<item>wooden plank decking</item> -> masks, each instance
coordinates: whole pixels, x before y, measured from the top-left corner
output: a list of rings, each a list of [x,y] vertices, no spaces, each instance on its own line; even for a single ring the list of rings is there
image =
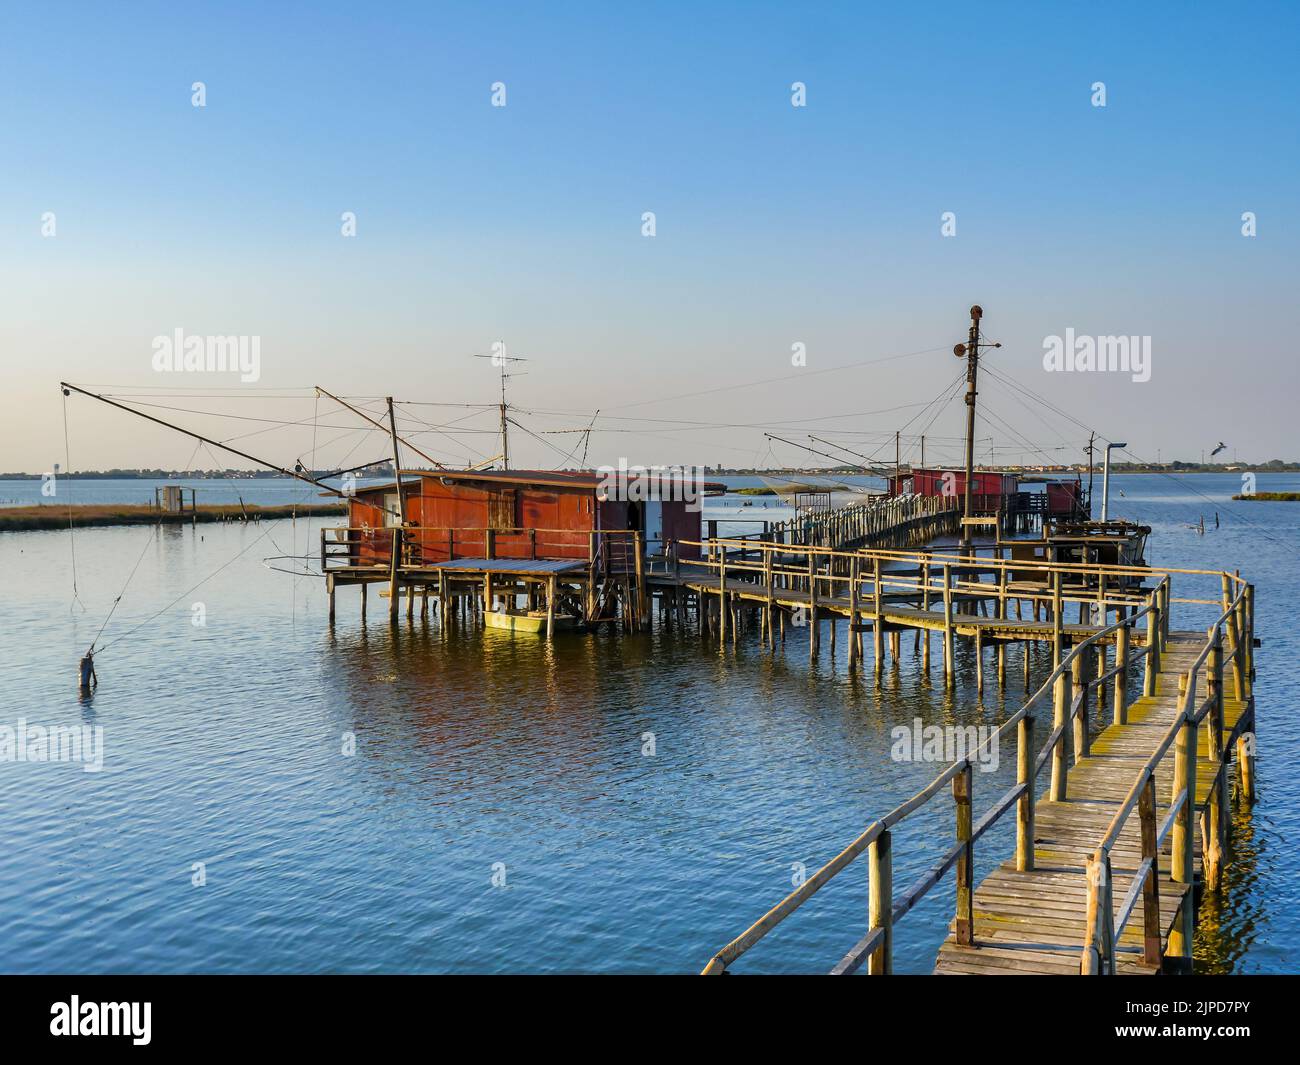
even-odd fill
[[[937,974],[1078,974],[1085,937],[1086,883],[1085,866],[1138,775],[1177,717],[1178,675],[1188,669],[1206,640],[1201,633],[1171,633],[1161,664],[1155,696],[1134,700],[1125,725],[1111,724],[1093,739],[1089,757],[1079,760],[1069,771],[1067,800],[1056,803],[1045,797],[1035,805],[1034,870],[1018,872],[1014,859],[1002,864],[977,887],[974,898],[974,946],[958,946],[951,933],[940,951],[934,970]],[[1138,818],[1130,818],[1111,854],[1117,912],[1141,858]],[[1116,970],[1122,974],[1152,974],[1159,970],[1143,964],[1141,922],[1130,922],[1118,939]],[[1162,934],[1167,938],[1187,886],[1169,879],[1169,840],[1161,849],[1159,888]],[[1172,791],[1173,753],[1171,749],[1156,769],[1157,821],[1164,821]],[[1197,815],[1205,806],[1214,773],[1206,759],[1208,736],[1200,729],[1197,793]],[[1224,698],[1225,741],[1246,710],[1247,703],[1236,699],[1229,683]],[[1194,844],[1199,858],[1199,831]]]

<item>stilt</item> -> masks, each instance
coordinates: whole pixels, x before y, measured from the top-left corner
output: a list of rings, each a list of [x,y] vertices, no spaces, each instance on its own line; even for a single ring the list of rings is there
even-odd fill
[[[952,687],[955,682],[955,659],[951,568],[950,564],[943,564],[943,599],[944,619],[943,642],[943,661],[946,687]]]
[[[1252,804],[1256,801],[1255,740],[1252,713],[1251,730],[1242,734],[1237,740],[1237,757],[1240,789],[1240,793],[1246,804]]]

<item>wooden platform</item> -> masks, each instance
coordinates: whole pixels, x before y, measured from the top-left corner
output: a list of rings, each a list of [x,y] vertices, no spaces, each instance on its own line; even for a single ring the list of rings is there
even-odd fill
[[[974,891],[974,947],[957,946],[951,934],[939,952],[935,974],[1078,974],[1085,935],[1086,863],[1133,784],[1134,779],[1160,743],[1177,716],[1178,675],[1187,670],[1206,640],[1202,633],[1172,633],[1161,663],[1156,696],[1137,699],[1130,707],[1127,725],[1110,725],[1093,738],[1090,755],[1070,768],[1067,801],[1040,800],[1035,806],[1034,871],[1020,872],[1012,859],[990,874]],[[1130,818],[1112,853],[1116,909],[1130,886],[1141,855],[1137,817]],[[1169,841],[1161,850],[1159,893],[1162,925],[1166,939],[1187,886],[1169,878]],[[1116,968],[1120,974],[1152,974],[1158,970],[1142,963],[1140,922],[1130,922],[1120,937]],[[1165,819],[1172,790],[1172,750],[1161,762],[1156,774],[1158,821]],[[1229,682],[1224,698],[1225,740],[1245,712],[1247,704],[1235,698]],[[1197,787],[1197,814],[1204,808],[1212,777],[1208,765],[1201,769]],[[1207,736],[1204,729],[1198,731],[1202,758],[1206,757]],[[1199,856],[1199,831],[1194,845]]]
[[[1053,623],[1047,619],[981,616],[975,613],[954,613],[953,630],[957,635],[971,637],[978,635],[985,640],[1052,640],[1054,631]],[[929,611],[916,604],[921,594],[916,591],[883,591],[885,629],[920,629],[942,633],[944,626],[942,597],[932,596]],[[716,573],[684,567],[677,577],[650,573],[646,579],[652,587],[667,585],[687,589],[703,596],[719,594],[719,581]],[[762,604],[769,602],[765,588],[751,580],[727,577],[725,581],[726,593],[739,601]],[[771,602],[782,609],[810,609],[812,600],[807,589],[782,587],[773,589]],[[849,618],[853,612],[848,596],[819,596],[816,605],[822,615]],[[995,601],[998,589],[996,585],[989,585],[988,594],[961,592],[952,595],[953,606],[974,609],[978,603]],[[874,623],[871,607],[871,583],[867,581],[857,609],[860,624],[869,629]],[[1062,627],[1063,637],[1069,641],[1083,640],[1097,632],[1096,626],[1065,623]],[[1132,636],[1133,647],[1143,646],[1143,636],[1139,633]],[[1102,637],[1100,642],[1114,643],[1114,633]]]

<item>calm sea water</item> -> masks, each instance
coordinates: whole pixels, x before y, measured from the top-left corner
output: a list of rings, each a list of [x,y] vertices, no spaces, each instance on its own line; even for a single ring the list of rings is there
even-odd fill
[[[105,763],[97,774],[72,764],[0,763],[0,812],[7,830],[0,852],[0,970],[29,972],[692,972],[787,891],[800,862],[810,871],[835,854],[873,818],[932,778],[935,766],[891,761],[889,728],[911,722],[996,723],[1021,696],[1019,650],[1011,651],[1009,698],[932,686],[921,677],[909,635],[881,690],[847,674],[843,624],[835,659],[808,666],[805,634],[792,630],[784,653],[768,655],[751,638],[721,651],[690,632],[557,637],[555,643],[404,621],[392,632],[379,608],[361,625],[356,590],[340,591],[338,625],[328,630],[322,581],[297,574],[317,549],[319,521],[250,525],[82,530],[72,543],[67,532],[0,533],[5,590],[0,618],[0,723],[102,725]],[[1300,740],[1295,670],[1300,504],[1229,503],[1236,476],[1120,476],[1115,510],[1155,526],[1148,554],[1156,564],[1238,568],[1258,585],[1260,803],[1242,823],[1224,897],[1209,900],[1196,949],[1203,971],[1278,972],[1298,970],[1299,788],[1287,765]],[[827,971],[865,930],[866,867],[853,866],[737,965],[738,971]],[[896,932],[899,969],[929,971],[954,903],[950,880],[905,919]],[[936,803],[896,841],[897,885],[909,884],[952,836],[949,811]],[[101,639],[98,692],[84,702],[76,692],[76,663],[126,586]],[[976,775],[976,804],[987,803],[1013,781],[1013,764]],[[982,868],[1007,856],[1005,831],[979,850]],[[1260,490],[1299,490],[1300,477],[1261,476]],[[76,482],[76,498],[90,503],[97,482]],[[244,483],[301,497],[299,485]],[[19,482],[1,482],[0,498],[18,498]],[[1176,594],[1209,594],[1189,580]],[[1205,620],[1182,612],[1179,628]]]

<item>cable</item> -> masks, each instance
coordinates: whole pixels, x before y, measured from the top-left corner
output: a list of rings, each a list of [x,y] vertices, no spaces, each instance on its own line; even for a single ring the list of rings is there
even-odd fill
[[[65,440],[65,478],[68,482],[67,492],[68,498],[68,521],[69,525],[73,598],[69,608],[71,614],[76,605],[81,605],[83,613],[89,612],[84,602],[80,600],[77,579],[77,565],[75,545],[75,530],[73,517],[72,484],[69,435],[67,408],[67,390],[60,389],[62,396],[63,429]]]
[[[707,390],[701,390],[629,404],[609,409],[620,410],[686,398],[691,398],[796,379],[801,379],[903,359],[931,353],[946,349],[942,347],[933,348],[897,354],[819,370],[805,370],[795,374],[789,374],[778,377],[734,384]]]

